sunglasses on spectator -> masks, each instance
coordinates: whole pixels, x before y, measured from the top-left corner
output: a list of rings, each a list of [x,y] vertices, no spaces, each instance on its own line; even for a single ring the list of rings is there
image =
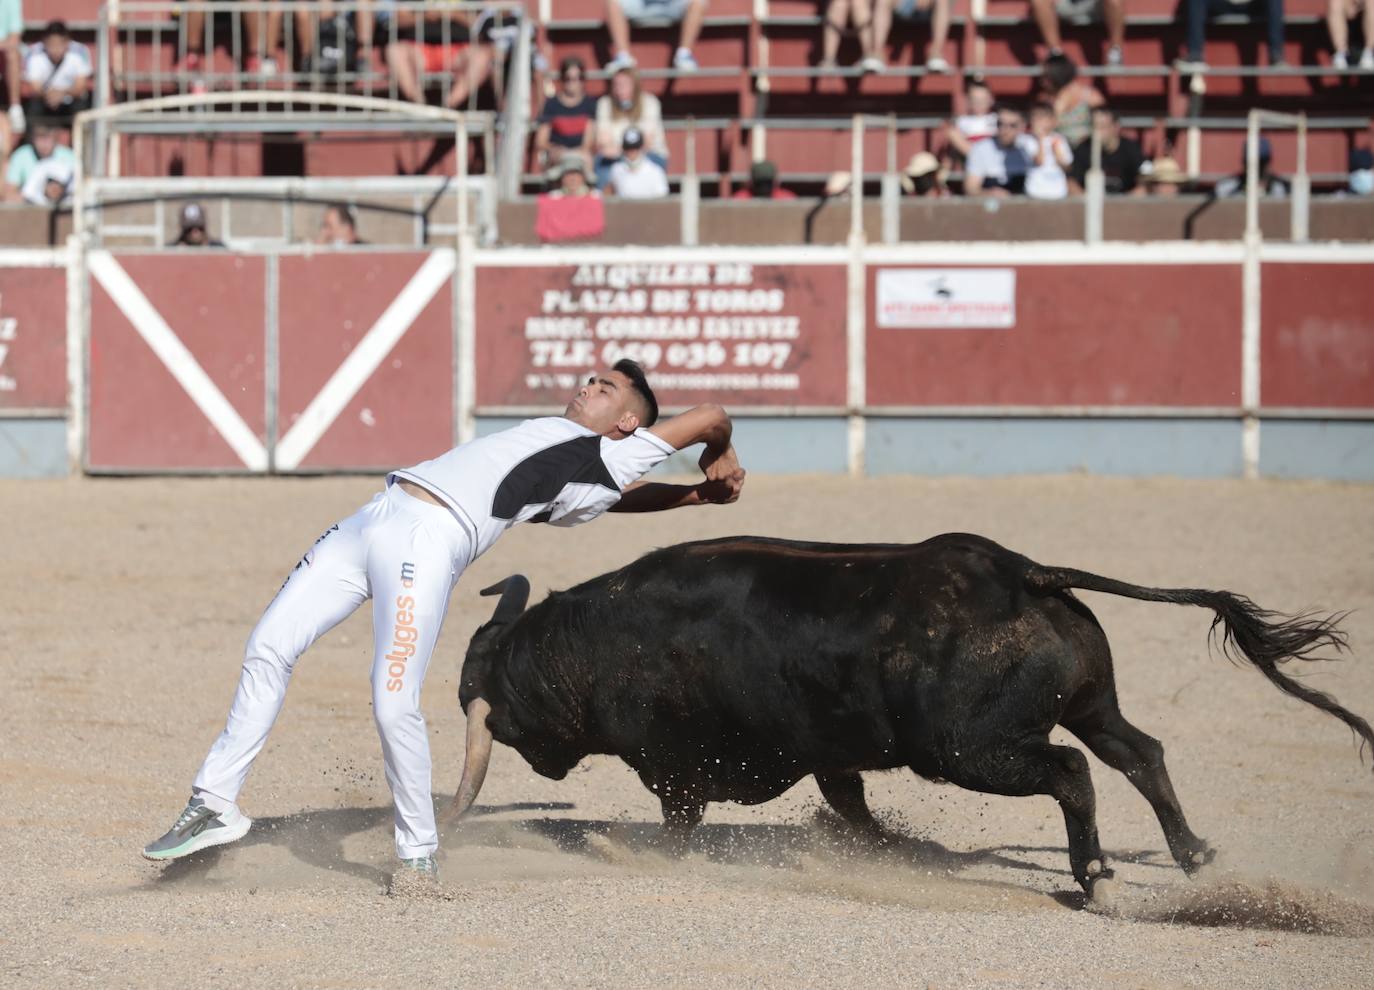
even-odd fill
[[[996,127],[1000,128],[1015,129],[1021,127],[1021,121],[1013,119],[1011,120],[999,120]]]

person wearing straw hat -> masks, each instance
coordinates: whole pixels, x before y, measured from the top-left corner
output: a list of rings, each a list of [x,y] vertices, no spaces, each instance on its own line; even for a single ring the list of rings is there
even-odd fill
[[[549,191],[538,197],[535,233],[543,242],[593,239],[600,236],[606,227],[603,200],[592,184],[593,174],[585,157],[575,152],[566,152],[559,161],[546,175]]]
[[[921,151],[912,156],[902,174],[901,181],[904,192],[909,195],[924,198],[946,198],[949,194],[944,181],[944,174],[935,155],[928,151]]]
[[[1161,156],[1147,163],[1142,170],[1142,175],[1145,179],[1149,196],[1176,197],[1181,191],[1188,178],[1172,156]]]

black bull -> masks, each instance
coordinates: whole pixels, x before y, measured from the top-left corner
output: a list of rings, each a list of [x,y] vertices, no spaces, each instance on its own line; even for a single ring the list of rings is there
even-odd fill
[[[900,767],[988,794],[1053,796],[1064,811],[1073,876],[1087,890],[1110,873],[1099,845],[1089,764],[1080,749],[1050,743],[1049,732],[1061,724],[1107,764],[1125,775],[1153,807],[1175,860],[1189,874],[1211,859],[1214,851],[1190,830],[1167,773],[1161,743],[1128,723],[1118,708],[1109,643],[1097,620],[1070,588],[1210,608],[1227,654],[1251,663],[1279,689],[1340,719],[1366,742],[1374,743],[1370,725],[1325,695],[1287,677],[1278,664],[1346,644],[1334,617],[1282,617],[1228,591],[1144,588],[1072,569],[1045,567],[976,535],[946,534],[915,545],[833,545],[747,537],[690,543],[659,550],[525,610],[529,584],[519,575],[483,593],[503,593],[493,618],[474,634],[464,663],[459,699],[468,717],[468,749],[462,781],[448,817],[460,816],[476,800],[494,739],[516,749],[539,774],[559,780],[588,753],[620,756],[661,800],[667,828],[680,839],[701,820],[707,801],[764,802],[813,773],[826,800],[849,822],[871,827],[860,772]]]

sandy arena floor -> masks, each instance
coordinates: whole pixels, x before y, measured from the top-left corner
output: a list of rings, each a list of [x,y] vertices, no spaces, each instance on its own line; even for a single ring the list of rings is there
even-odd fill
[[[763,807],[712,806],[687,858],[672,862],[652,849],[659,807],[624,765],[602,757],[561,783],[538,778],[514,752],[498,747],[476,817],[444,838],[444,900],[385,895],[393,857],[389,802],[369,706],[367,609],[330,634],[300,663],[284,714],[241,799],[258,824],[243,843],[161,868],[138,856],[183,807],[194,771],[225,718],[247,632],[303,549],[377,489],[375,478],[295,480],[85,480],[0,483],[0,921],[0,986],[771,986],[1374,987],[1374,782],[1344,727],[1207,651],[1208,612],[1085,594],[1112,638],[1124,713],[1166,744],[1172,777],[1193,827],[1223,853],[1209,880],[1190,883],[1173,867],[1150,809],[1122,777],[1093,760],[1103,842],[1126,884],[1124,918],[1085,911],[1068,871],[1062,817],[1051,799],[986,797],[897,772],[868,776],[870,803],[906,840],[882,851],[862,848],[836,830],[810,779]],[[537,598],[668,543],[739,532],[844,541],[916,541],[948,529],[980,532],[1046,563],[1070,565],[1146,584],[1236,589],[1277,610],[1350,609],[1351,661],[1306,668],[1310,682],[1374,718],[1374,488],[1318,484],[1050,479],[999,481],[758,477],[738,506],[606,519],[572,531],[526,526],[510,533],[462,579],[425,692],[441,802],[458,782],[464,722],[454,697],[466,640],[491,607],[475,590],[517,569],[530,574]]]

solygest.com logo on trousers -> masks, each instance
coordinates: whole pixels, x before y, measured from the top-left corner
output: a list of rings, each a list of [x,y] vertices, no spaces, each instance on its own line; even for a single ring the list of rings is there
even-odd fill
[[[386,658],[388,662],[386,688],[390,693],[402,690],[407,661],[415,654],[418,630],[415,624],[414,610],[415,600],[411,595],[401,595],[396,598],[396,612],[391,649]],[[413,587],[415,568],[413,563],[406,562],[401,565],[401,585],[408,589]]]

